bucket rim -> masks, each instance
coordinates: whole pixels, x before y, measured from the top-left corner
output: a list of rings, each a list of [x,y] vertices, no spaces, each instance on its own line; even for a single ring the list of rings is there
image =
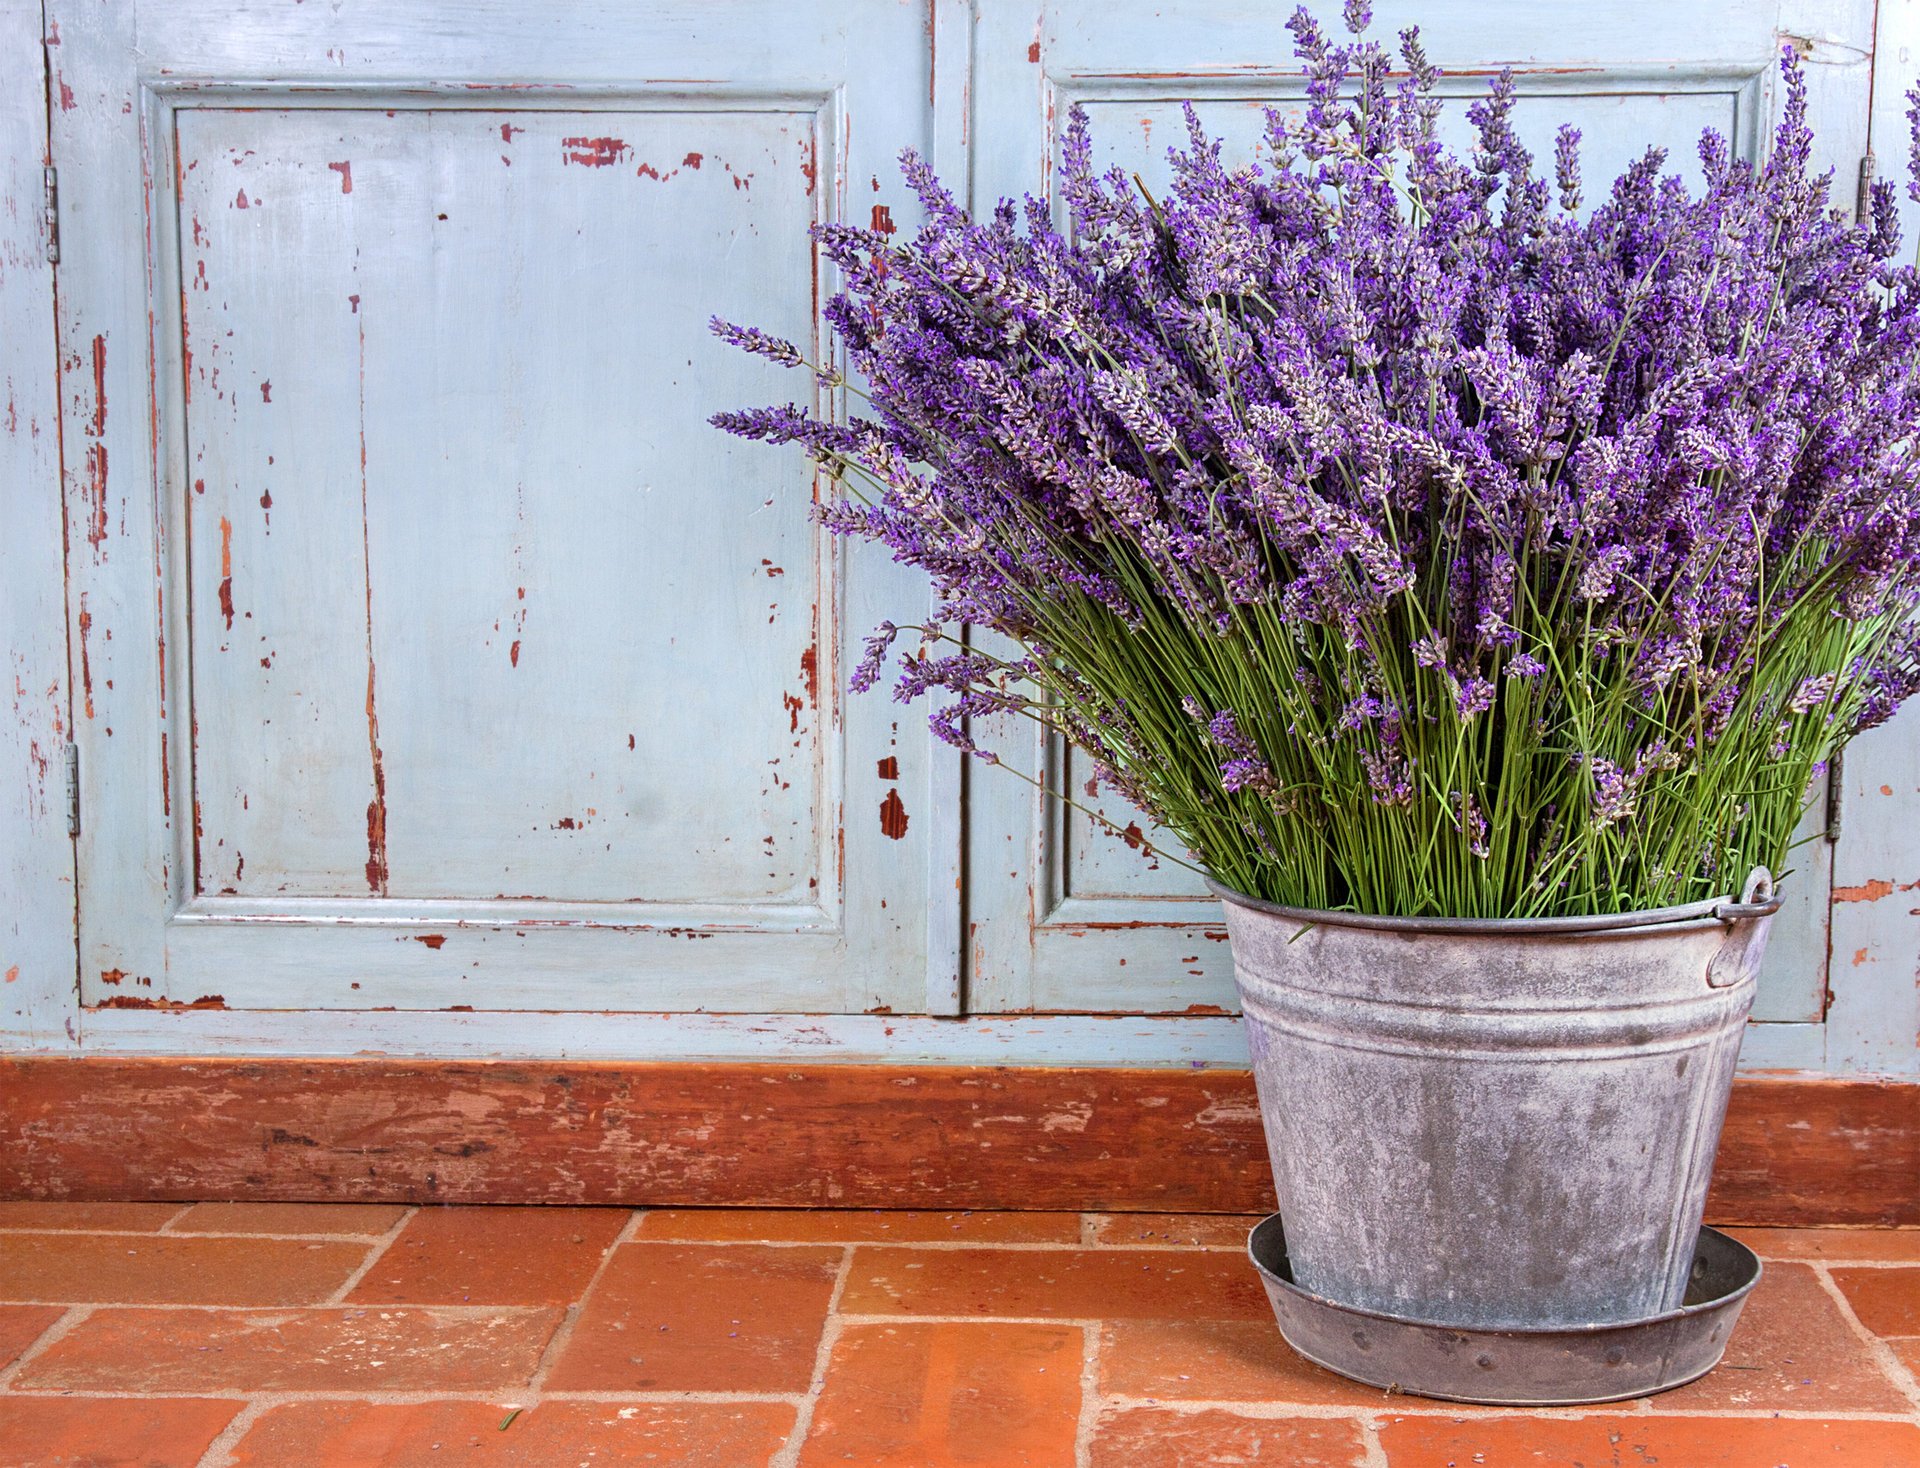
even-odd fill
[[[1742,902],[1732,894],[1681,905],[1613,914],[1527,918],[1473,918],[1379,915],[1285,906],[1238,892],[1205,873],[1206,887],[1224,903],[1312,926],[1329,926],[1417,934],[1501,937],[1565,936],[1671,927],[1686,924],[1728,926],[1739,919],[1773,915],[1781,907],[1781,899],[1776,893],[1763,902]]]

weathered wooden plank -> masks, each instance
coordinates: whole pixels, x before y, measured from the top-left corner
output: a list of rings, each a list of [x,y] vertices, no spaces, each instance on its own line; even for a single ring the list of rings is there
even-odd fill
[[[1708,1207],[1709,1220],[1772,1225],[1812,1222],[1887,1225],[1920,1225],[1920,1083],[1858,1079],[1748,1078],[1735,1081]]]
[[[1238,1016],[1006,1015],[947,1018],[905,1015],[599,1012],[505,1010],[401,1011],[228,1010],[215,1003],[166,1008],[133,993],[114,1007],[86,1011],[82,1034],[91,1051],[117,1055],[326,1056],[519,1061],[580,1060],[843,1063],[1125,1068],[1142,1067],[1246,1069],[1250,1058]],[[1744,1074],[1815,1072],[1825,1068],[1825,1026],[1814,1024],[1749,1025],[1740,1060]]]
[[[0,1196],[87,1198],[233,1198],[791,1206],[1154,1209],[1246,1212],[1273,1206],[1252,1078],[1239,1072],[934,1067],[451,1063],[447,1062],[14,1059],[0,1063]],[[1920,1087],[1833,1080],[1748,1079],[1735,1088],[1710,1215],[1719,1221],[1751,1223],[1920,1222]]]
[[[0,723],[0,1047],[64,1048],[74,1043],[75,978],[73,856],[67,830],[65,753],[71,709],[68,684],[59,449],[60,418],[54,335],[52,272],[44,223],[44,169],[47,153],[46,85],[39,5],[28,0],[0,0],[0,350],[0,518],[0,641],[5,645],[8,714]]]

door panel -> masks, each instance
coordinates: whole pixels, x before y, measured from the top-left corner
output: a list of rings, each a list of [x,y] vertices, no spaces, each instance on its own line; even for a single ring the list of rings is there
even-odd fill
[[[1101,812],[1111,829],[988,770],[970,778],[970,1005],[987,1010],[1216,1012],[1236,1006],[1220,911],[1196,877],[1144,849],[1173,843],[1122,800],[1089,791],[1081,762],[1060,744],[1009,727],[989,732],[1022,770],[1037,771],[1049,789]],[[1633,7],[1580,9],[1507,3],[1376,5],[1374,33],[1386,37],[1417,21],[1432,58],[1445,69],[1443,127],[1457,147],[1470,137],[1463,100],[1482,92],[1489,72],[1511,64],[1520,94],[1515,123],[1525,142],[1550,161],[1554,129],[1564,120],[1581,128],[1589,200],[1650,142],[1667,147],[1675,167],[1697,177],[1694,145],[1703,126],[1719,128],[1745,157],[1761,156],[1775,115],[1778,46],[1794,31],[1792,8],[1765,1],[1665,6],[1652,24]],[[979,111],[975,203],[1031,190],[1051,198],[1052,166],[1070,105],[1088,109],[1097,162],[1123,164],[1156,188],[1168,178],[1167,148],[1185,141],[1181,103],[1191,99],[1208,130],[1226,139],[1230,161],[1256,153],[1267,106],[1296,107],[1304,92],[1275,9],[1220,3],[1168,12],[1144,0],[1101,5],[984,6],[977,49]],[[1817,1021],[1823,1015],[1831,857],[1823,809],[1810,810],[1755,1010],[1761,1020]],[[1803,40],[1822,164],[1849,180],[1864,149],[1872,40],[1870,4],[1824,7],[1819,44]],[[1318,6],[1324,23],[1338,29],[1337,6]]]
[[[714,342],[704,323],[716,311],[809,343],[826,272],[806,233],[819,220],[913,217],[887,178],[898,146],[931,147],[927,13],[898,4],[506,8],[488,4],[240,9],[208,2],[55,8],[64,110],[53,121],[70,245],[59,274],[68,438],[76,655],[91,693],[79,733],[86,819],[80,850],[83,998],[126,1006],[851,1010],[926,1007],[931,761],[922,729],[878,699],[842,702],[843,634],[925,606],[920,578],[816,531],[805,461],[727,438],[704,422],[715,409],[790,398],[809,383]]]

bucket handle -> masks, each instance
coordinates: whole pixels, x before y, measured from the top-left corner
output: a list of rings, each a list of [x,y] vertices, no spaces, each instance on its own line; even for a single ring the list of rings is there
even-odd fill
[[[1709,963],[1706,976],[1708,984],[1715,988],[1731,987],[1749,976],[1757,965],[1758,954],[1754,951],[1764,940],[1768,924],[1764,921],[1778,911],[1782,901],[1776,894],[1773,876],[1765,866],[1755,866],[1743,885],[1739,901],[1718,903],[1712,915],[1728,925],[1729,932]]]

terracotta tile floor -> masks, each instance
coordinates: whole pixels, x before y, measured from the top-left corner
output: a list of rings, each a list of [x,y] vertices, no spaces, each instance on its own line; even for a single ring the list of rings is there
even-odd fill
[[[1333,1468],[1920,1468],[1920,1231],[1745,1230],[1770,1264],[1720,1370],[1701,1383],[1649,1400],[1584,1411],[1517,1413],[1462,1409],[1356,1387],[1305,1364],[1283,1347],[1240,1249],[1249,1220],[1157,1215],[863,1213],[202,1204],[0,1204],[0,1468],[136,1468],[685,1465],[689,1468],[960,1465],[1000,1468],[1185,1468],[1190,1464]]]

